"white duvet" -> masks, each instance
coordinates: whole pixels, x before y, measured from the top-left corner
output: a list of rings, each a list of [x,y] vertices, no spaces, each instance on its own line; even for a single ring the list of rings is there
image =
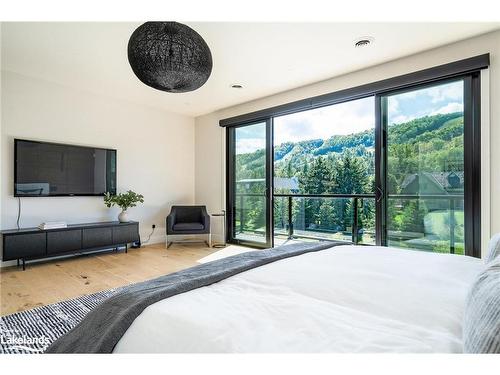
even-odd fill
[[[461,332],[465,297],[473,278],[480,270],[482,263],[479,259],[457,255],[437,254],[382,247],[340,246],[326,250],[289,258],[247,271],[217,283],[166,299],[149,306],[133,323],[114,349],[117,353],[230,352],[462,352]]]

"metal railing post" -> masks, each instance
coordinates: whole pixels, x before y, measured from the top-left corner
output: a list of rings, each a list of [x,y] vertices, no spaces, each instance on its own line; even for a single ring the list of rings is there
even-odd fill
[[[449,199],[449,216],[450,236],[450,254],[454,254],[455,252],[455,202],[454,198],[450,198],[452,199]]]
[[[293,237],[293,230],[294,232],[293,225],[293,219],[292,214],[293,216],[292,209],[292,196],[288,196],[288,239],[292,239]]]
[[[352,242],[355,244],[359,243],[358,242],[358,199],[359,198],[356,197],[352,198],[353,206],[353,214],[352,233]]]
[[[240,195],[240,229],[240,233],[243,233],[243,220],[244,216],[243,199],[243,195]]]

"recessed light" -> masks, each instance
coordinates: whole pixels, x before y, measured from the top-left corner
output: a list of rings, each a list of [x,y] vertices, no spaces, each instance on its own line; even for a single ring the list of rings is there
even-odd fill
[[[357,48],[361,48],[366,47],[372,44],[375,38],[366,36],[367,37],[361,37],[355,40],[354,45]]]
[[[242,89],[243,87],[242,85],[238,84],[233,84],[232,83],[231,88],[238,89]]]

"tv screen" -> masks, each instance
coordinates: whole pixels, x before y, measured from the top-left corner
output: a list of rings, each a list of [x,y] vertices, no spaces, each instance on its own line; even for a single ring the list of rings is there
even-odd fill
[[[116,195],[116,150],[25,140],[15,139],[14,196],[97,196],[109,192]]]

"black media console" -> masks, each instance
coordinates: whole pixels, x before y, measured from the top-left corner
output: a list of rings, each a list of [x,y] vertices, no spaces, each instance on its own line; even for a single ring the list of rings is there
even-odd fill
[[[140,248],[139,223],[131,221],[126,223],[114,222],[87,223],[83,224],[68,225],[67,228],[46,230],[41,230],[37,228],[29,228],[0,231],[2,235],[3,255],[3,261],[17,260],[18,266],[21,259],[24,271],[25,261],[93,251],[105,249],[117,249],[124,246],[127,253],[128,243],[133,243]]]

